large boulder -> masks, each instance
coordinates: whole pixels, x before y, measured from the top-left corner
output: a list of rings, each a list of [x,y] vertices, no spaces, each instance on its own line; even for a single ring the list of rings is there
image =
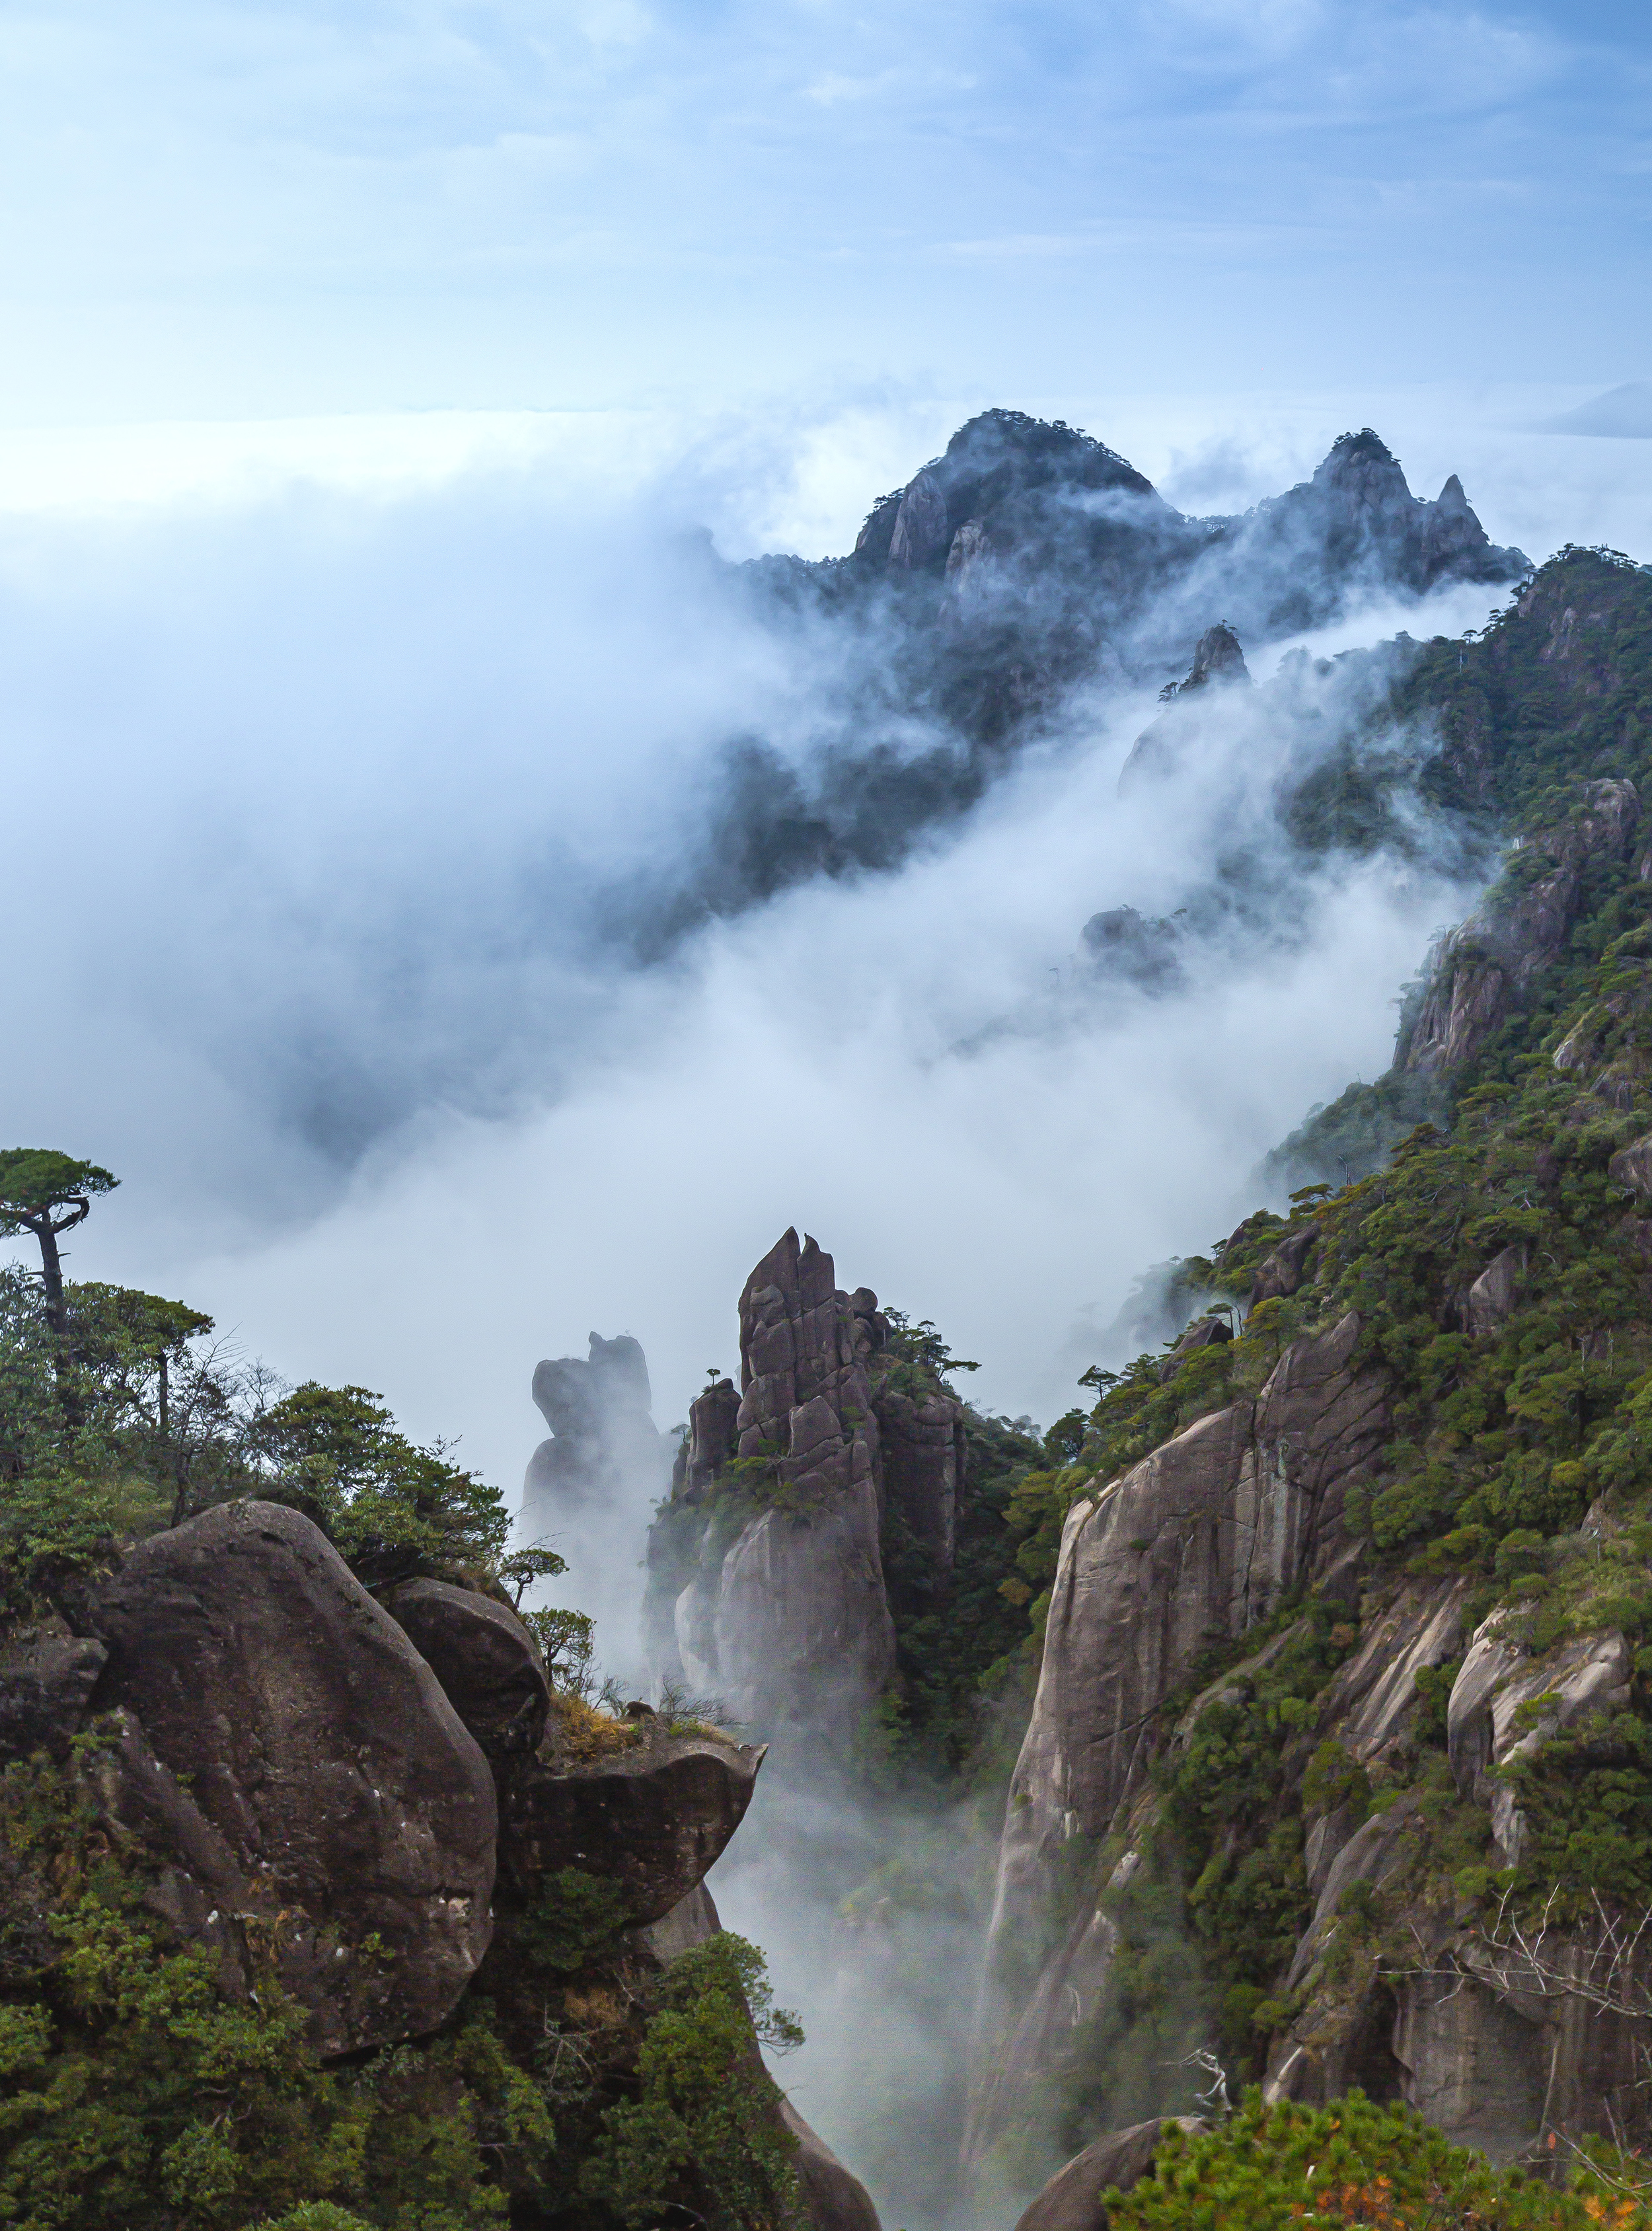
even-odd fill
[[[451,2014],[489,1943],[497,1808],[488,1763],[408,1635],[358,1584],[317,1527],[292,1509],[255,1501],[224,1505],[137,1546],[121,1571],[89,1600],[85,1621],[109,1654],[93,1702],[133,1715],[162,1769],[181,1785],[246,1889],[247,1910],[263,1920],[282,1985],[312,2010],[314,2040],[324,2053],[343,2053],[426,2034]]]
[[[1019,2219],[1015,2231],[1107,2231],[1108,2215],[1102,2196],[1109,2189],[1128,2194],[1146,2172],[1168,2121],[1174,2119],[1188,2131],[1205,2128],[1202,2118],[1158,2118],[1103,2136],[1069,2161],[1051,2178]]]
[[[1497,1332],[1512,1315],[1518,1302],[1520,1283],[1526,1267],[1527,1251],[1524,1245],[1513,1245],[1501,1250],[1468,1289],[1461,1309],[1463,1327],[1472,1339],[1484,1339]]]
[[[690,1894],[721,1853],[746,1812],[765,1751],[713,1736],[671,1736],[644,1722],[634,1743],[592,1762],[560,1770],[545,1761],[526,1761],[509,1776],[500,1839],[500,1872],[519,1900],[528,1901],[545,1876],[570,1868],[613,1884],[623,1896],[628,1920],[635,1926],[659,1922]]]
[[[55,1621],[16,1637],[0,1653],[0,1763],[43,1749],[61,1756],[79,1726],[107,1655],[101,1644],[91,1638],[73,1636]]]
[[[460,1718],[483,1749],[494,1757],[537,1750],[545,1730],[551,1692],[542,1658],[526,1626],[508,1607],[479,1592],[421,1577],[395,1588],[384,1600],[385,1607],[432,1668]]]

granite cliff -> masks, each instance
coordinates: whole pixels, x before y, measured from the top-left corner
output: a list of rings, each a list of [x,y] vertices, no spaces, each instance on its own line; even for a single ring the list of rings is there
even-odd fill
[[[1480,637],[1413,647],[1361,678],[1368,717],[1416,741],[1409,779],[1507,844],[1506,864],[1471,919],[1441,941],[1406,1005],[1391,1073],[1313,1116],[1274,1161],[1298,1191],[1179,1268],[1184,1308],[1162,1351],[1087,1377],[1098,1400],[1012,1454],[996,1511],[1008,1556],[944,1547],[983,1507],[971,1437],[985,1422],[950,1396],[954,1450],[930,1536],[960,1604],[984,1572],[1029,1624],[1019,1650],[943,1616],[938,1634],[1006,1710],[1025,1678],[1024,1731],[1004,1790],[962,2156],[978,2191],[1010,2196],[1072,2153],[1027,2225],[1100,2226],[1102,2185],[1140,2174],[1173,2117],[1212,2112],[1210,2071],[1258,2086],[1271,2111],[1307,2114],[1351,2092],[1413,2108],[1450,2142],[1540,2173],[1649,2137],[1641,2079],[1652,1999],[1637,1930],[1652,1904],[1649,1485],[1641,1440],[1652,1350],[1652,997],[1646,984],[1652,889],[1641,799],[1651,773],[1652,582],[1611,553],[1565,552]],[[911,1720],[900,1607],[886,1575],[895,1476],[874,1297],[836,1290],[829,1258],[790,1235],[755,1273],[742,1303],[742,1378],[701,1396],[655,1544],[656,1633],[689,1670],[799,1725],[841,1727],[845,1707],[894,1696]],[[1244,681],[1238,646],[1217,636],[1171,708]],[[1092,923],[1088,942],[1145,969],[1144,926],[1126,909]]]
[[[558,1657],[564,1616],[518,1612],[521,1587],[559,1563],[544,1552],[507,1554],[498,1497],[398,1436],[362,1390],[307,1387],[236,1413],[235,1388],[219,1381],[210,1487],[198,1444],[193,1479],[151,1493],[156,1469],[177,1461],[174,1409],[145,1410],[142,1394],[210,1368],[184,1346],[209,1321],[126,1289],[66,1287],[52,1316],[18,1277],[7,1288],[0,1554],[0,2207],[17,2224],[169,2231],[278,2222],[284,2231],[411,2231],[494,2222],[534,2228],[791,2221],[828,2231],[877,2231],[872,2202],[765,2073],[759,2043],[785,2049],[796,2027],[771,2006],[758,1952],[722,1930],[703,1879],[742,1823],[765,1754],[713,1725],[638,1704],[610,1711]],[[56,1164],[65,1156],[10,1155],[7,1198]]]
[[[892,1523],[917,1547],[927,1588],[943,1588],[952,1563],[963,1452],[962,1405],[911,1357],[869,1289],[837,1290],[832,1258],[790,1230],[753,1271],[739,1302],[741,1388],[717,1381],[696,1399],[674,1475],[672,1497],[650,1534],[647,1620],[654,1662],[663,1677],[726,1698],[736,1717],[757,1727],[846,1730],[878,1698],[895,1670],[895,1633],[881,1548]]]

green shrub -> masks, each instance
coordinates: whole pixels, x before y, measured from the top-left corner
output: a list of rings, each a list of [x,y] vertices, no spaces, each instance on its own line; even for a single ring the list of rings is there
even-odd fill
[[[744,1940],[722,1931],[673,1962],[660,1987],[661,2004],[648,2023],[636,2067],[636,2096],[605,2111],[599,2137],[581,2173],[580,2189],[633,2228],[649,2224],[687,2182],[707,2231],[791,2231],[800,2224],[798,2187],[792,2162],[797,2143],[778,2118],[778,2094],[752,2047],[752,2023],[764,2041],[783,2050],[803,2040],[793,2017],[773,2008],[760,1954]]]
[[[1591,2224],[1637,2230],[1652,2218],[1635,2205],[1563,2192],[1511,2170],[1494,2170],[1482,2156],[1451,2145],[1407,2107],[1375,2105],[1357,2091],[1320,2110],[1287,2105],[1266,2107],[1255,2089],[1221,2127],[1190,2137],[1173,2124],[1162,2137],[1149,2172],[1126,2196],[1110,2192],[1104,2199],[1112,2231],[1310,2231],[1310,2227],[1363,2226],[1376,2231],[1588,2231]]]

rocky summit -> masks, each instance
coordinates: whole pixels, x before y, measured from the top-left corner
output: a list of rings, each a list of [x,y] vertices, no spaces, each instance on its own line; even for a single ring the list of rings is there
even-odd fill
[[[745,731],[727,747],[719,808],[703,841],[625,896],[632,941],[652,955],[712,916],[736,913],[810,876],[888,870],[973,806],[1032,749],[1059,739],[1119,697],[1178,682],[1214,628],[1255,650],[1371,605],[1415,603],[1450,585],[1512,585],[1530,570],[1524,553],[1491,543],[1455,474],[1434,499],[1412,495],[1401,463],[1371,428],[1341,435],[1308,479],[1236,516],[1184,515],[1122,456],[1090,434],[1000,408],[973,417],[907,484],[876,501],[849,553],[814,562],[779,553],[716,572],[783,648],[821,676],[816,750],[804,766],[784,737]]]
[[[943,1332],[788,1228],[732,1296],[740,1367],[695,1396],[668,1464],[641,1348],[623,1334],[539,1366],[526,1520],[358,1386],[279,1388],[227,1368],[203,1315],[151,1293],[64,1277],[56,1236],[94,1213],[113,1174],[48,1148],[0,1151],[0,1219],[41,1258],[0,1278],[0,2220],[29,2231],[1082,2231],[1178,2225],[1645,2226],[1652,2210],[1652,573],[1614,552],[1568,549],[1534,572],[1487,542],[1455,482],[1423,503],[1374,434],[1346,436],[1309,482],[1236,521],[1181,519],[1113,452],[1069,429],[990,412],[870,517],[851,558],[765,585],[855,625],[876,607],[952,657],[991,598],[1026,598],[1014,629],[1062,628],[1077,609],[1199,609],[1114,810],[1149,811],[1236,741],[1264,800],[1212,890],[1165,922],[1098,891],[1074,997],[1165,999],[1268,889],[1424,839],[1481,867],[1479,902],[1418,960],[1387,1072],[1311,1112],[1268,1160],[1235,1228],[1158,1269],[1154,1336],[1096,1355],[1047,1429],[979,1409]],[[723,1925],[754,1848],[776,1913],[819,1916],[855,2100],[817,2137],[771,2073],[800,2040],[754,1942]],[[1369,579],[1410,587],[1521,576],[1487,627],[1251,675],[1245,635]],[[638,1604],[651,1675],[631,1696],[602,1678],[577,1559],[642,1497],[655,1504]]]

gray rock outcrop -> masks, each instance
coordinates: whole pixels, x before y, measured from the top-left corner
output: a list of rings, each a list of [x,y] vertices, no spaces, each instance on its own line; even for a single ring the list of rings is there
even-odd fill
[[[1536,835],[1525,849],[1529,870],[1520,881],[1505,880],[1477,912],[1439,945],[1419,1007],[1403,1029],[1394,1065],[1397,1070],[1434,1077],[1455,1071],[1472,1059],[1499,1024],[1526,1002],[1538,979],[1563,951],[1582,904],[1585,876],[1592,863],[1612,864],[1628,858],[1641,818],[1641,802],[1632,782],[1604,779],[1579,786],[1578,802],[1568,817]]]
[[[539,1648],[528,1629],[509,1607],[476,1591],[421,1577],[396,1588],[384,1599],[385,1607],[431,1667],[460,1719],[489,1757],[537,1751],[544,1734],[550,1698],[549,1681]]]
[[[98,1640],[70,1634],[61,1620],[54,1620],[14,1639],[0,1653],[0,1757],[26,1757],[41,1749],[60,1756],[78,1729],[108,1653]]]
[[[1068,2162],[1053,2176],[1018,2220],[1015,2231],[1107,2231],[1109,2218],[1102,2196],[1111,2189],[1127,2195],[1145,2174],[1169,2121],[1192,2133],[1205,2127],[1201,2118],[1157,2118],[1101,2137]]]
[[[1494,1613],[1477,1631],[1454,1684],[1448,1708],[1448,1747],[1453,1774],[1462,1794],[1488,1808],[1502,1864],[1518,1863],[1526,1829],[1514,1789],[1494,1771],[1516,1759],[1533,1756],[1555,1735],[1594,1714],[1610,1715],[1629,1703],[1634,1653],[1623,1633],[1613,1630],[1571,1639],[1536,1658],[1510,1633],[1507,1617]]]
[[[618,1886],[633,1926],[659,1922],[694,1891],[722,1853],[745,1814],[765,1752],[719,1736],[671,1736],[652,1722],[644,1722],[632,1744],[594,1762],[559,1766],[543,1761],[523,1761],[509,1775],[504,1798],[499,1846],[501,1874],[519,1898],[526,1901],[543,1878],[569,1867]]]
[[[658,1671],[725,1701],[732,1717],[766,1730],[786,1724],[842,1734],[889,1678],[895,1646],[881,1548],[887,1508],[894,1505],[942,1581],[952,1565],[964,1455],[961,1404],[922,1374],[897,1368],[889,1348],[889,1324],[870,1289],[838,1290],[831,1257],[790,1230],[753,1271],[740,1300],[741,1393],[732,1416],[732,1385],[719,1381],[696,1398],[671,1500],[649,1536],[650,1586],[644,1624]],[[714,1522],[719,1497],[739,1523]]]
[[[999,1858],[968,2152],[978,2161],[1016,2115],[1019,2091],[1065,2053],[1070,2022],[1045,1973],[1024,1996],[1013,1982],[1013,1944],[1047,1928],[1065,1846],[1075,1834],[1099,1841],[1120,1829],[1168,1731],[1159,1725],[1161,1704],[1211,1638],[1240,1635],[1271,1611],[1286,1588],[1329,1572],[1343,1549],[1339,1518],[1347,1491],[1373,1458],[1387,1430],[1384,1375],[1354,1361],[1359,1321],[1351,1314],[1329,1332],[1291,1344],[1258,1396],[1197,1420],[1119,1478],[1080,1495],[1065,1520],[1032,1716],[1012,1777]],[[1106,1957],[1107,1923],[1100,1904],[1084,1910],[1057,1959],[1070,1961],[1087,1941]]]
[[[550,1533],[580,1508],[608,1508],[627,1493],[656,1495],[663,1486],[668,1454],[650,1414],[651,1394],[646,1360],[639,1342],[626,1334],[609,1340],[592,1331],[588,1358],[545,1359],[537,1366],[532,1381],[532,1398],[552,1432],[531,1458],[525,1481],[522,1526],[529,1539]]]
[[[1172,773],[1199,750],[1210,720],[1220,717],[1216,708],[1223,694],[1239,685],[1248,690],[1253,682],[1238,638],[1226,624],[1219,623],[1204,632],[1196,644],[1191,666],[1184,679],[1163,691],[1169,707],[1138,737],[1121,771],[1118,785],[1120,796],[1126,796],[1143,781]]]
[[[254,1502],[225,1505],[142,1542],[90,1600],[86,1622],[107,1653],[93,1702],[129,1713],[167,1780],[187,1789],[187,1811],[172,1811],[202,1852],[196,1818],[213,1839],[209,1880],[245,1884],[248,1910],[267,1922],[282,1985],[310,2009],[319,2049],[334,2053],[424,2034],[451,2014],[489,1943],[497,1809],[488,1764],[423,1659],[308,1520],[287,1507]]]
[[[1485,1339],[1494,1334],[1511,1316],[1518,1300],[1520,1283],[1526,1266],[1526,1249],[1515,1244],[1501,1250],[1468,1288],[1462,1303],[1462,1327],[1472,1339]]]

